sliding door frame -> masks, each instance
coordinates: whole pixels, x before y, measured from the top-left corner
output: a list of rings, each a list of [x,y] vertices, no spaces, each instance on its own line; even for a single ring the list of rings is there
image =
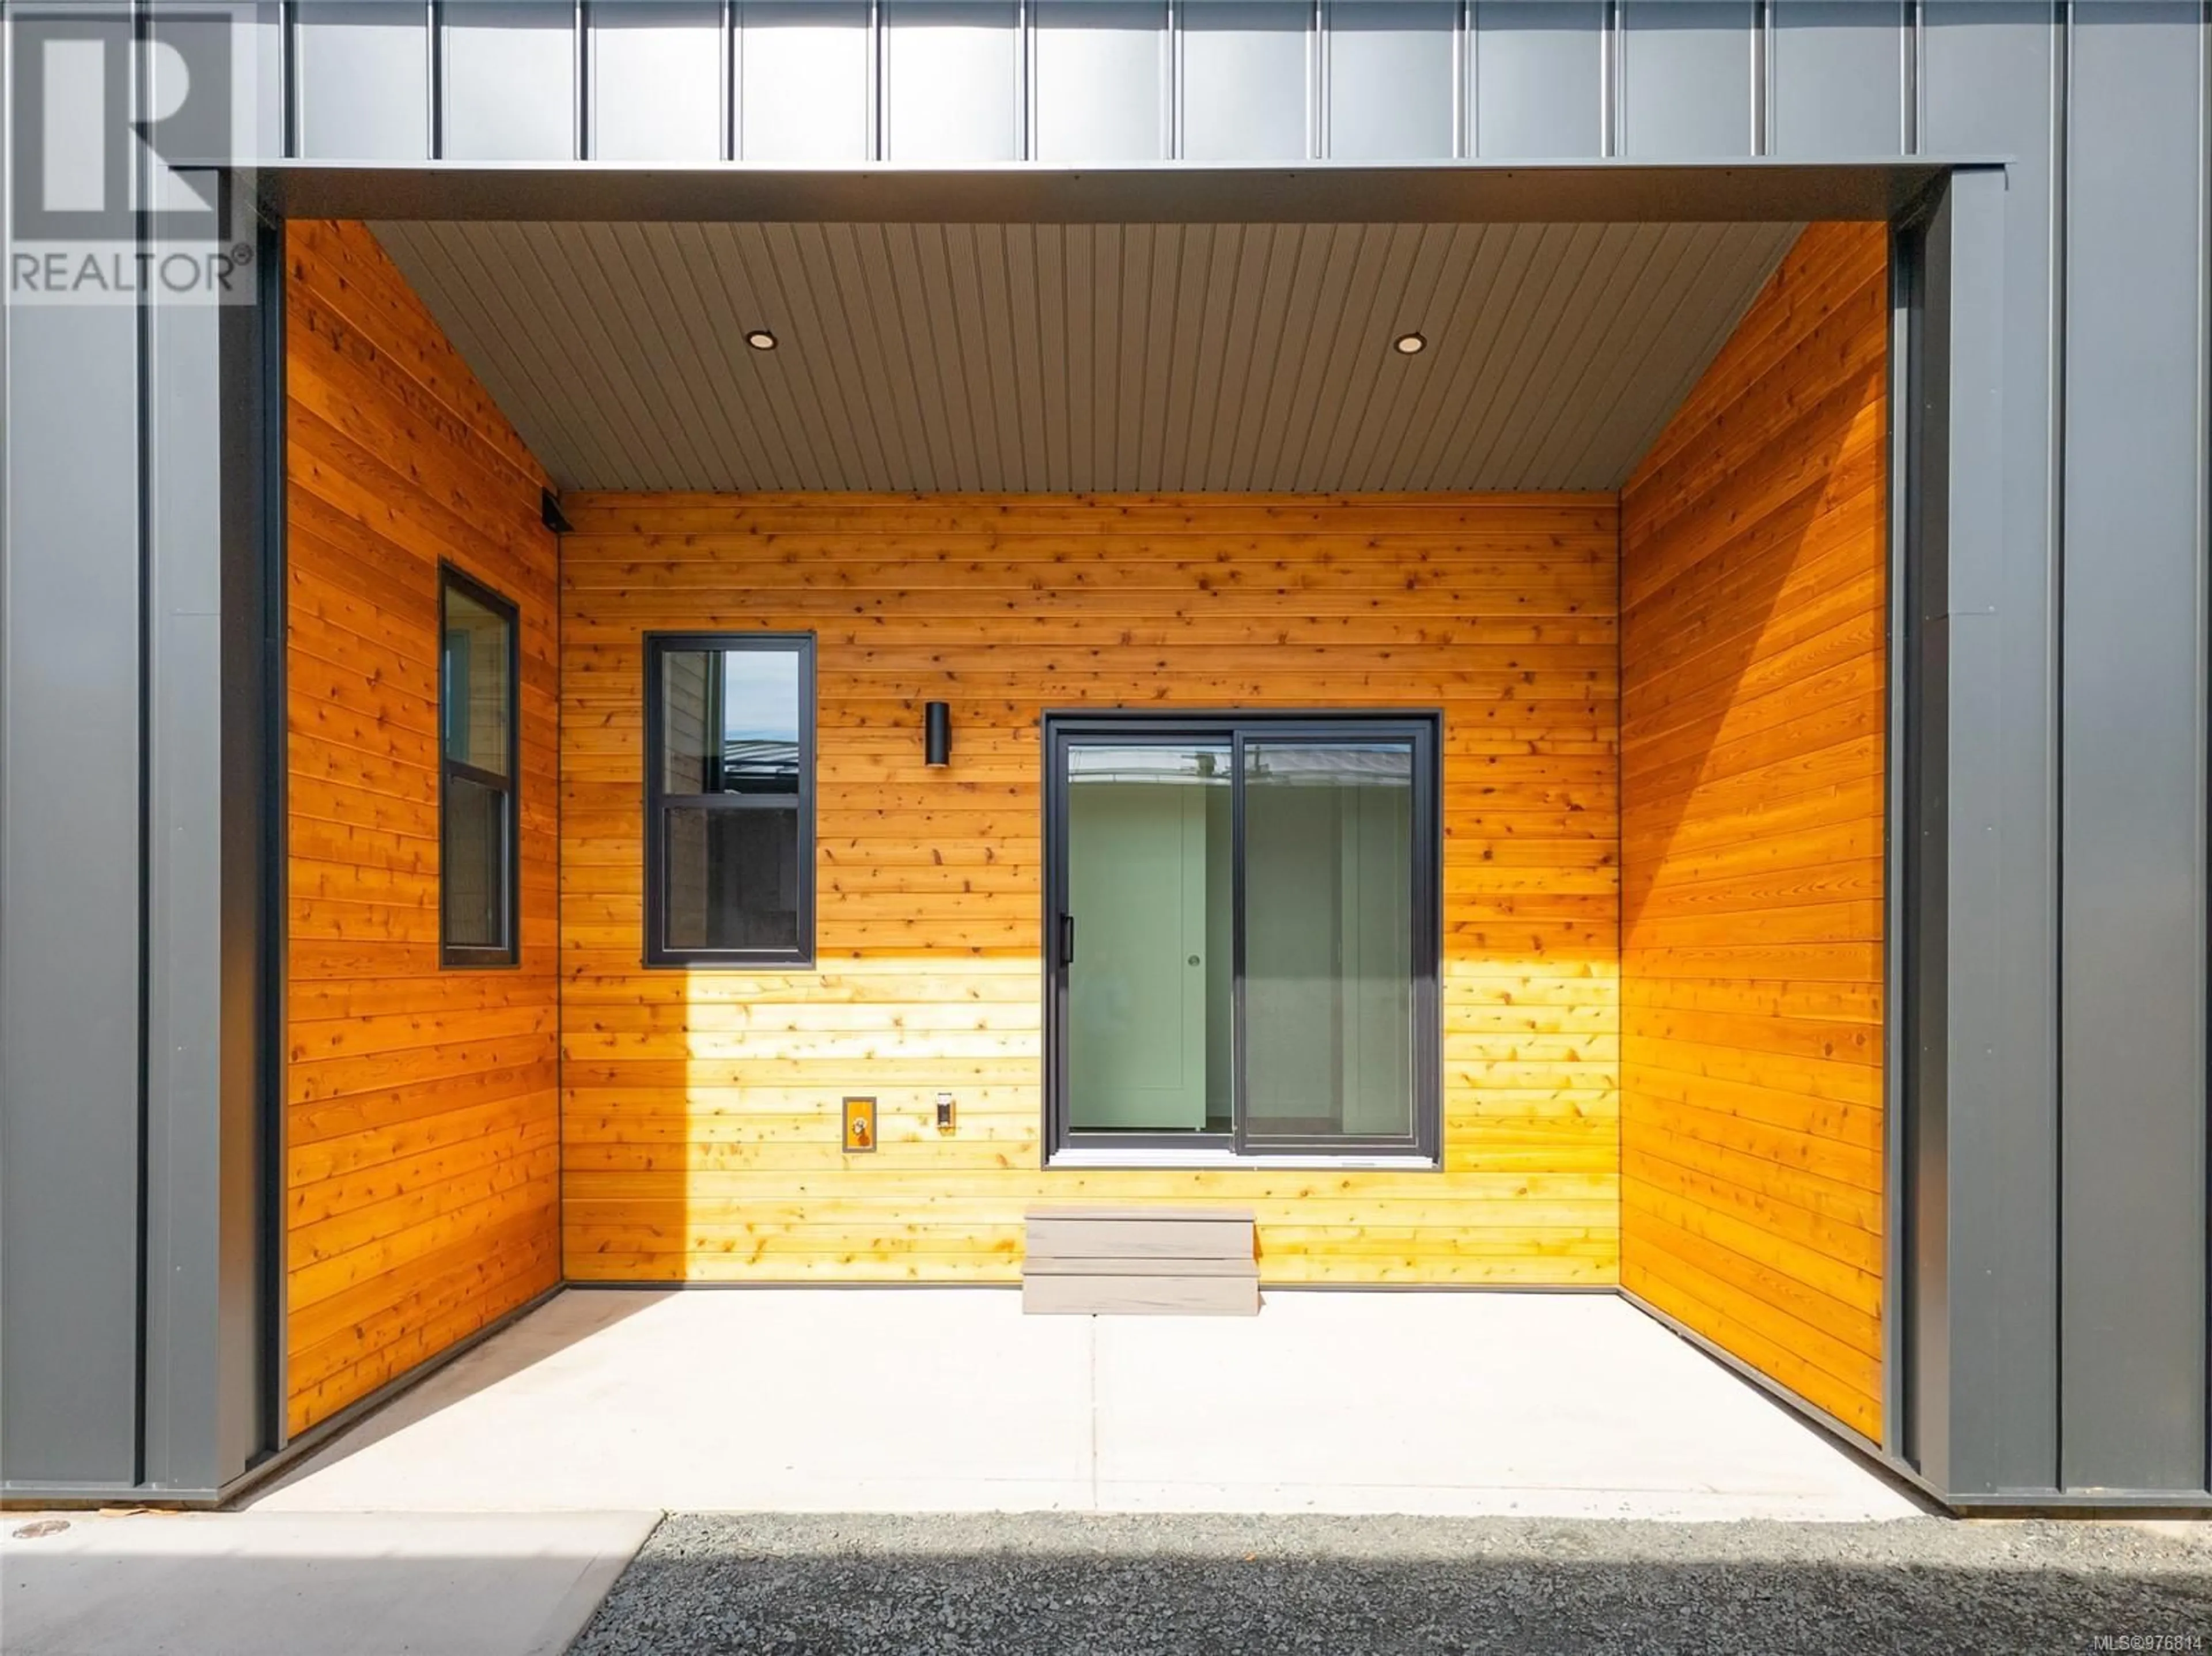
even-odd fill
[[[1042,1157],[1047,1167],[1073,1152],[1092,1167],[1099,1156],[1128,1155],[1132,1165],[1247,1165],[1283,1161],[1421,1168],[1441,1167],[1443,1067],[1440,981],[1443,951],[1442,714],[1431,709],[1346,708],[1297,711],[1048,712],[1042,717],[1042,958],[1045,1107]],[[1413,753],[1412,862],[1412,1130],[1407,1135],[1325,1137],[1252,1134],[1247,1127],[1245,829],[1244,762],[1248,742],[1326,744],[1332,741],[1406,742]],[[1231,1127],[1230,1131],[1074,1131],[1069,1119],[1069,755],[1073,747],[1102,743],[1150,746],[1212,742],[1230,749],[1231,800]]]

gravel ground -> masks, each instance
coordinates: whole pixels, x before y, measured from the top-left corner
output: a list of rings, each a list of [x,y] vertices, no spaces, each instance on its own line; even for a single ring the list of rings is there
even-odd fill
[[[2212,1636],[2212,1529],[2097,1523],[1959,1522],[1931,1518],[1861,1525],[1759,1522],[1696,1524],[1394,1518],[1108,1516],[1066,1515],[890,1517],[676,1515],[664,1520],[573,1648],[570,1656],[703,1656],[761,1652],[809,1656],[1099,1655],[1125,1653],[1269,1653],[1689,1652],[1692,1653],[2205,1651]]]

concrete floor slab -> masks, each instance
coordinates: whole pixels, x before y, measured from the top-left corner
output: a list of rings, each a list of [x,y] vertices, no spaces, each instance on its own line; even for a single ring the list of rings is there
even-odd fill
[[[1869,1518],[1915,1510],[1854,1457],[1632,1306],[1611,1295],[1300,1293],[1270,1299],[1265,1335],[1226,1319],[1103,1319],[1097,1324],[1100,1509],[1265,1513],[1538,1513],[1558,1517]],[[1168,1376],[1203,1377],[1204,1407]]]
[[[12,1514],[0,1531],[0,1648],[15,1656],[559,1656],[580,1631],[661,1515],[657,1512],[515,1514],[215,1513],[62,1514],[67,1527],[27,1539],[16,1534],[45,1527],[28,1514]]]
[[[1278,1292],[1250,1319],[1024,1317],[1013,1289],[797,1289],[656,1293],[572,1289],[349,1431],[253,1501],[256,1511],[703,1510],[884,1512],[1062,1510],[1377,1513],[1849,1520],[1911,1514],[1917,1503],[1824,1435],[1624,1301],[1590,1295]]]

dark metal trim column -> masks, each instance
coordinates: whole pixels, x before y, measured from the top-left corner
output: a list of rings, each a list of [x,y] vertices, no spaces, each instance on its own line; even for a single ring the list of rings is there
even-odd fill
[[[2039,893],[2008,883],[2011,802],[2050,797],[2049,659],[2037,597],[2048,585],[2048,544],[2008,533],[2005,497],[2005,173],[1994,168],[1961,170],[1950,179],[1920,236],[1921,285],[1903,372],[1909,395],[1905,574],[1905,749],[1896,760],[1905,790],[1905,980],[1894,1014],[1903,1023],[1905,1413],[1896,1446],[1932,1485],[1954,1499],[2056,1492],[2055,1097],[2009,1087],[2002,1054],[2027,1031],[2048,1027],[2047,983],[2013,970],[2023,919],[2040,936]]]

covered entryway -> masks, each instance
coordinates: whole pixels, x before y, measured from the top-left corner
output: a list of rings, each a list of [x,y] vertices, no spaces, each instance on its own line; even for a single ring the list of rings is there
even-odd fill
[[[797,1499],[856,1444],[916,1500],[1161,1500],[1454,1501],[1448,1489],[1732,1489],[1751,1500],[1770,1448],[1820,1491],[1838,1464],[1646,1311],[1858,1444],[1884,1444],[1889,227],[1743,218],[1695,222],[605,222],[292,219],[286,234],[290,886],[287,1406],[293,1434],[329,1433],[416,1368],[564,1284],[939,1288],[1015,1282],[1027,1215],[1057,1202],[1249,1211],[1265,1289],[1613,1289],[1632,1301],[1274,1295],[1256,1332],[1180,1322],[1048,1331],[1015,1319],[1011,1296],[781,1294],[727,1305],[570,1295],[499,1338],[476,1370],[613,1319],[497,1391],[519,1438],[586,1463],[699,1408],[663,1330],[696,1329],[708,1350],[797,1353],[761,1400],[849,1397],[784,1487],[776,1410],[739,1410],[722,1459],[653,1450],[626,1473],[726,1484],[653,1504]],[[911,1406],[893,1383],[968,1319],[981,1370]],[[1082,1396],[1127,1425],[1126,1452],[1054,1436]],[[1097,1389],[1116,1363],[1187,1400],[1183,1421]],[[1188,1429],[1225,1459],[1149,1484],[1140,1468]],[[1375,1414],[1403,1437],[1399,1472],[1348,1481]],[[952,1417],[1035,1426],[1034,1454],[960,1436]],[[606,1416],[604,1452],[550,1424],[568,1407]],[[317,1476],[377,1477],[373,1454]],[[383,1453],[437,1441],[427,1419]]]

